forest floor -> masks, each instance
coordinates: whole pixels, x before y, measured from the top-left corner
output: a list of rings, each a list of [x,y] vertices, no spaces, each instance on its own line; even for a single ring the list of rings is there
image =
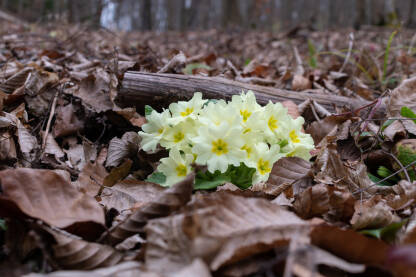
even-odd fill
[[[182,33],[121,33],[103,29],[91,30],[82,26],[44,26],[1,23],[0,32],[0,276],[359,276],[416,276],[416,165],[416,77],[416,37],[414,31],[373,28],[319,32],[298,28],[285,33],[207,31]],[[241,85],[253,84],[293,94],[339,96],[357,103],[353,108],[334,104],[329,108],[308,97],[301,103],[286,102],[290,115],[305,117],[304,131],[312,136],[315,145],[310,162],[294,157],[281,158],[274,165],[268,180],[243,190],[229,182],[208,190],[194,190],[194,174],[169,188],[145,181],[167,152],[146,153],[142,150],[138,133],[146,122],[144,109],[134,109],[149,103],[120,103],[118,99],[126,71],[225,78]],[[158,99],[167,107],[171,99]]]

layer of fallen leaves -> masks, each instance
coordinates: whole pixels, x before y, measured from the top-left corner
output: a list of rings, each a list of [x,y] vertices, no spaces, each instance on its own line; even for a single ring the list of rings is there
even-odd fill
[[[91,30],[84,26],[43,27],[4,23],[0,28],[0,276],[15,276],[201,276],[357,276],[412,276],[416,273],[415,182],[415,120],[402,118],[402,106],[415,111],[416,93],[414,38],[411,31],[401,30],[386,54],[386,44],[392,30],[380,29],[357,30],[353,36],[348,35],[351,30],[323,33],[298,28],[286,33],[197,32],[156,34],[152,33],[117,33],[107,30]],[[341,95],[368,100],[368,104],[353,112],[338,106],[334,115],[311,99],[298,106],[286,102],[292,116],[302,115],[306,118],[305,131],[312,135],[316,145],[311,163],[294,157],[280,159],[274,166],[269,180],[243,191],[229,183],[211,191],[193,192],[193,174],[169,189],[144,181],[166,154],[162,151],[150,154],[141,151],[138,132],[146,119],[133,108],[117,106],[117,93],[126,70],[224,77],[241,82],[299,91]],[[403,161],[400,145],[410,148]],[[397,173],[392,177],[379,175],[383,172]]]

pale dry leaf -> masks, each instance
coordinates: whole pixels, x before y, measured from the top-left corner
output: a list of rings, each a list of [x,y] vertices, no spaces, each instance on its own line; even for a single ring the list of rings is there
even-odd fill
[[[194,276],[203,277],[211,277],[211,274],[209,269],[205,262],[200,259],[195,259],[191,264],[179,271],[172,274],[168,274],[169,276],[174,277],[196,277]]]
[[[50,273],[46,274],[40,273],[32,273],[24,275],[23,277],[131,277],[135,276],[146,277],[161,277],[160,275],[153,273],[148,272],[143,269],[143,265],[141,263],[134,261],[128,261],[113,266],[101,268],[93,270],[77,271],[79,270],[65,270],[57,271]]]
[[[146,232],[148,241],[145,259],[149,268],[155,271],[162,272],[176,271],[190,264],[194,258],[199,257],[207,263],[212,271],[216,271],[222,266],[233,263],[259,253],[267,251],[281,245],[287,245],[294,232],[305,233],[309,232],[309,224],[299,218],[294,214],[262,198],[248,198],[224,192],[217,192],[206,195],[197,195],[183,213],[164,218],[156,219],[149,222],[146,228]]]
[[[389,194],[385,197],[386,202],[389,206],[395,210],[399,210],[414,203],[416,200],[416,182],[411,183],[406,180],[400,180],[399,183],[391,187],[394,193],[395,194],[391,193]]]
[[[400,237],[400,240],[401,244],[412,244],[416,243],[416,216],[414,208],[413,211],[412,215],[409,219],[407,224],[403,232]]]
[[[29,95],[34,95],[42,93],[45,89],[59,82],[59,78],[57,74],[56,73],[40,70],[32,70],[29,75],[25,83],[25,93]]]
[[[144,232],[143,228],[150,219],[166,216],[179,209],[183,206],[190,200],[192,193],[195,175],[193,172],[187,176],[184,180],[175,184],[171,187],[163,192],[157,197],[154,200],[147,203],[128,217],[128,218],[110,230],[105,238],[110,244],[114,245],[135,234]]]
[[[86,241],[68,234],[61,233],[49,228],[47,230],[54,238],[56,242],[52,245],[53,259],[61,268],[67,269],[90,270],[102,267],[111,267],[123,261],[124,255],[120,252],[109,246],[101,244]]]
[[[384,129],[383,133],[387,141],[388,140],[394,142],[404,138],[406,137],[406,131],[404,127],[402,122],[398,120],[395,120],[394,122]]]
[[[33,69],[32,67],[26,67],[24,68],[8,78],[5,82],[0,83],[0,90],[8,94],[12,93],[17,89],[23,86],[27,79],[29,74]]]
[[[31,135],[30,133],[24,125],[19,121],[17,123],[17,129],[16,133],[20,150],[25,158],[25,160],[31,162],[35,160],[36,158],[37,152],[40,148],[40,146],[35,136]]]
[[[301,91],[305,90],[310,89],[312,88],[312,84],[310,80],[307,78],[301,75],[296,75],[293,77],[292,84],[292,90],[297,91]]]
[[[416,112],[416,77],[404,80],[398,87],[393,90],[390,96],[389,100],[387,104],[387,111],[389,117],[401,117],[401,112],[400,114],[401,108],[405,106]],[[402,123],[408,132],[412,133],[412,134],[416,135],[416,123],[413,122],[413,120],[403,120]]]
[[[80,192],[63,177],[59,174],[51,170],[21,168],[19,169],[9,169],[0,171],[0,179],[2,188],[2,192],[0,204],[3,211],[2,216],[8,216],[7,211],[7,203],[4,201],[12,201],[22,212],[31,217],[40,219],[49,224],[61,228],[65,228],[80,222],[87,222],[104,225],[104,214],[103,210],[95,200],[85,194]]]
[[[63,157],[64,157],[65,154],[54,138],[52,134],[49,133],[46,139],[45,150],[44,148],[44,153],[51,155],[53,155],[57,160]]]
[[[177,67],[182,66],[186,63],[186,57],[182,51],[181,51],[176,55],[164,66],[157,72],[160,73],[165,73],[173,70]]]
[[[380,195],[377,195],[368,200],[360,202],[361,201],[357,201],[355,205],[355,212],[351,220],[351,224],[353,228],[357,230],[362,229],[374,229],[383,227],[388,225],[394,222],[398,222],[400,220],[397,216],[392,213],[392,208],[387,205],[385,201],[382,200]]]
[[[110,141],[107,154],[106,167],[112,167],[120,165],[125,158],[132,157],[137,154],[139,148],[140,138],[137,132],[128,132],[123,135],[121,139],[114,138]]]
[[[165,189],[159,185],[143,181],[126,179],[118,183],[111,187],[105,187],[102,192],[101,197],[100,203],[106,207],[107,209],[114,208],[120,211],[130,209],[136,204],[141,206],[146,203],[151,202],[161,194]]]

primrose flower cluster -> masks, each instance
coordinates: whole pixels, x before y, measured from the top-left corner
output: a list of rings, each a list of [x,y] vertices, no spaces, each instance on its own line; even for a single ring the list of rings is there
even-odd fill
[[[154,110],[146,116],[147,122],[139,133],[142,139],[141,144],[143,150],[151,152],[156,150],[159,145],[169,150],[169,157],[162,159],[156,171],[166,176],[165,186],[169,186],[183,179],[191,170],[191,164],[206,165],[209,172],[214,173],[224,173],[231,165],[237,167],[243,164],[249,168],[255,169],[252,179],[252,184],[267,180],[273,165],[280,158],[290,156],[296,156],[307,160],[311,157],[309,153],[314,147],[311,136],[302,132],[303,118],[299,117],[295,119],[288,115],[287,110],[282,104],[269,102],[264,108],[258,104],[252,91],[238,95],[234,95],[231,101],[227,102],[223,100],[204,100],[201,93],[197,92],[190,101],[181,101],[171,104],[169,108],[159,113]]]

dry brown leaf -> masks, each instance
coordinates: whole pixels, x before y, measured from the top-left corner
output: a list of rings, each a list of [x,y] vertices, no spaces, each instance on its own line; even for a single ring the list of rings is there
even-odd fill
[[[123,254],[120,252],[109,246],[85,241],[75,236],[47,228],[46,230],[52,235],[56,242],[52,246],[52,256],[55,262],[62,268],[67,269],[90,270],[102,267],[111,267],[123,261]]]
[[[400,111],[402,107],[406,106],[416,112],[416,77],[408,79],[404,80],[399,86],[392,91],[391,95],[387,104],[387,111],[389,117],[401,117]],[[407,131],[415,135],[416,135],[416,124],[411,120],[403,120],[402,123],[405,127]]]
[[[118,167],[112,169],[109,174],[105,177],[103,181],[103,185],[106,187],[111,187],[119,181],[125,178],[129,173],[132,165],[132,161],[128,159]]]
[[[395,210],[399,210],[409,206],[415,202],[416,200],[416,182],[411,183],[406,180],[402,180],[397,184],[393,186],[392,185],[392,189],[395,194],[390,194],[385,197],[386,202],[391,208]]]
[[[351,220],[351,224],[353,228],[357,230],[364,229],[375,229],[379,228],[384,227],[394,222],[397,222],[401,219],[394,215],[393,216],[392,210],[381,198],[376,196],[362,203],[359,201],[356,202],[355,208],[355,212]]]
[[[337,130],[336,128],[343,123],[348,120],[348,117],[344,116],[338,116],[332,115],[334,116],[329,116],[322,120],[313,122],[307,129],[306,132],[310,134],[314,140],[316,146],[321,142],[324,137],[333,132],[334,132],[334,129]],[[334,134],[335,136],[336,132],[336,130]]]
[[[33,69],[32,67],[26,67],[16,73],[8,78],[5,82],[0,83],[0,90],[8,94],[10,94],[14,92],[14,91],[22,86],[23,86],[27,79],[29,74]]]
[[[322,224],[314,227],[311,233],[311,243],[331,253],[348,261],[356,263],[375,265],[384,265],[387,257],[387,253],[389,246],[383,241],[367,237],[353,230],[349,229],[344,230],[339,227]]]
[[[131,209],[135,205],[143,206],[146,203],[154,201],[165,189],[157,184],[136,180],[131,180],[127,179],[118,183],[111,187],[105,187],[101,194],[101,199],[100,203],[104,205],[107,209],[114,208],[118,210],[119,212],[124,210]]]
[[[352,162],[343,162],[337,151],[337,145],[334,143],[328,143],[327,146],[320,151],[314,165],[316,171],[315,178],[316,182],[327,184],[338,184],[347,188],[351,191],[354,191],[361,188],[361,190],[365,188],[369,190],[363,192],[363,196],[367,196],[369,192],[374,192],[377,188],[372,186],[373,182],[368,178],[366,166],[360,161]]]
[[[101,164],[88,162],[84,167],[79,175],[77,180],[75,184],[79,190],[84,192],[93,197],[95,197],[99,191],[101,186],[103,185],[104,179],[108,174],[105,168]]]
[[[51,225],[61,228],[66,228],[77,223],[85,222],[84,223],[104,225],[104,214],[103,210],[95,200],[85,194],[80,192],[64,178],[59,174],[51,170],[22,168],[18,169],[11,169],[0,171],[0,178],[2,190],[0,203],[2,216],[8,217],[7,205],[6,201],[14,203],[22,212],[31,217],[38,218]]]
[[[27,162],[33,162],[37,157],[37,152],[40,148],[40,145],[38,143],[37,138],[30,134],[30,132],[24,126],[20,121],[17,121],[17,126],[16,135],[18,139],[18,143],[20,148],[20,150],[25,158],[26,163]]]
[[[0,161],[14,160],[17,158],[16,147],[13,137],[9,130],[7,130],[0,133]]]
[[[45,150],[44,148],[44,153],[54,156],[56,160],[60,159],[61,158],[65,155],[61,148],[58,144],[54,138],[52,134],[49,133],[46,139]]]
[[[301,158],[297,157],[285,157],[278,160],[274,165],[271,172],[267,183],[275,187],[279,187],[285,184],[290,184],[301,179],[310,177],[311,171],[311,163]]]
[[[84,121],[78,118],[75,113],[75,109],[74,105],[70,103],[69,105],[63,106],[58,107],[56,113],[56,120],[53,129],[53,133],[55,137],[67,136],[75,134],[81,131],[84,127]]]
[[[105,239],[113,245],[118,243],[131,236],[138,233],[143,233],[143,228],[150,219],[166,216],[177,210],[186,204],[190,200],[192,193],[195,175],[193,172],[187,176],[183,181],[179,182],[161,193],[160,196],[155,198],[154,200],[147,203],[128,217],[127,219],[110,230]]]
[[[48,274],[36,273],[31,273],[23,276],[26,277],[130,277],[134,276],[147,277],[162,277],[155,273],[148,272],[143,269],[143,265],[141,263],[133,261],[125,262],[113,266],[101,268],[93,270],[83,271],[70,270],[56,271]]]
[[[130,157],[134,157],[137,153],[139,148],[140,138],[136,132],[128,132],[123,135],[121,139],[114,138],[110,141],[108,150],[107,155],[106,166],[111,167],[118,166],[126,158]]]
[[[406,136],[406,131],[403,125],[403,123],[398,120],[395,120],[394,122],[384,129],[383,133],[387,141],[388,140],[394,142],[405,138]]]
[[[197,195],[183,213],[165,218],[156,219],[149,222],[146,228],[148,243],[145,257],[148,267],[152,270],[164,273],[181,269],[191,263],[194,258],[198,257],[204,260],[212,271],[216,271],[222,266],[239,261],[252,255],[267,251],[280,245],[286,245],[294,233],[305,234],[309,231],[309,224],[299,218],[294,214],[264,199],[243,197],[224,192],[218,192],[205,195]]]
[[[110,96],[110,88],[111,76],[101,68],[97,68],[86,78],[81,81],[79,88],[74,94],[76,96],[82,99],[82,104],[89,109],[91,109],[96,112],[104,112],[113,109],[113,103]]]
[[[329,194],[327,186],[323,184],[318,184],[308,188],[295,197],[295,202],[294,200],[293,206],[297,214],[303,218],[310,218],[314,216],[319,216],[329,211],[330,207],[329,199]]]
[[[29,95],[34,95],[42,93],[44,90],[53,85],[59,82],[59,78],[57,74],[56,73],[40,70],[35,70],[31,71],[25,83],[25,93]]]

